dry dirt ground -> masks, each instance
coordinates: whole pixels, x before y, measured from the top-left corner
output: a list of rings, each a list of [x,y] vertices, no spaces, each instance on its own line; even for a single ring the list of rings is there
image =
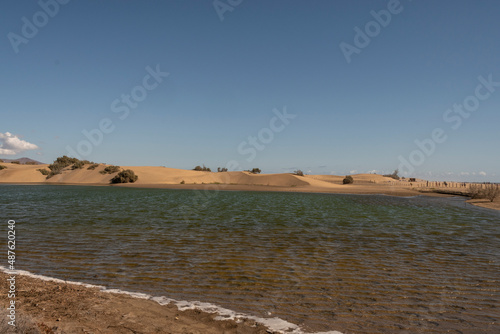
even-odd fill
[[[16,275],[16,329],[9,325],[6,310],[10,299],[7,298],[8,286],[7,281],[8,275],[0,272],[0,304],[1,310],[0,333],[55,333],[59,334],[96,333],[130,334],[147,333],[204,334],[260,334],[273,333],[251,320],[246,320],[242,322],[213,320],[216,315],[194,310],[180,312],[175,305],[166,305],[162,306],[155,301],[135,298],[126,295],[102,292],[97,288],[89,288],[78,285],[45,281],[21,275]]]

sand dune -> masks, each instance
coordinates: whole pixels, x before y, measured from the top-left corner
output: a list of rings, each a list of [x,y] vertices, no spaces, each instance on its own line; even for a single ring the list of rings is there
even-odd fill
[[[308,185],[308,183],[291,174],[253,174],[246,172],[227,172],[217,173],[177,169],[161,167],[123,167],[132,170],[140,177],[136,184],[180,184],[183,180],[185,184],[214,184],[212,183],[229,184],[259,185],[280,186],[291,186]]]
[[[374,174],[358,174],[352,175],[355,181],[353,185],[342,185],[343,176],[329,175],[311,175],[299,176],[287,173],[275,174],[255,174],[239,171],[218,173],[161,167],[139,166],[121,166],[122,169],[131,169],[140,177],[135,185],[181,185],[181,182],[186,185],[218,184],[235,185],[306,188],[345,191],[357,189],[356,194],[361,188],[372,187],[376,185],[398,187],[410,186],[410,183],[398,182],[390,178]],[[68,167],[63,172],[48,179],[37,170],[40,169],[48,169],[48,165],[20,165],[8,163],[3,164],[8,167],[0,172],[0,183],[23,183],[72,184],[98,184],[107,185],[116,174],[103,174],[99,173],[108,165],[101,164],[95,170],[88,170],[86,165],[81,169],[72,170]]]
[[[7,163],[0,163],[0,165],[6,166],[6,169],[0,170],[0,183],[4,182],[7,183],[20,183],[45,182],[46,177],[36,170],[40,168],[45,168],[49,165],[22,165]]]
[[[408,183],[399,183],[389,178],[373,174],[361,174],[353,175],[355,183],[348,185],[341,184],[344,176],[326,175],[311,175],[299,176],[288,173],[274,174],[255,174],[239,171],[219,173],[178,169],[162,167],[138,166],[121,166],[122,169],[131,169],[139,176],[138,181],[133,184],[126,184],[121,186],[189,189],[203,189],[210,185],[221,190],[284,191],[343,193],[366,194],[385,194],[403,196],[419,195],[418,191],[410,189]],[[0,170],[0,183],[27,183],[60,184],[109,185],[111,180],[116,174],[103,174],[99,173],[108,165],[101,164],[94,170],[88,170],[86,165],[81,169],[71,170],[70,166],[61,173],[47,180],[37,169],[42,168],[48,169],[48,165],[19,165],[6,163],[7,169]]]
[[[356,180],[356,183],[361,183],[366,184],[364,183],[377,184],[388,184],[395,181],[394,179],[380,175],[376,174],[354,174],[350,175]],[[345,176],[329,175],[307,175],[306,177],[321,181],[328,182],[341,185],[343,180]]]
[[[300,177],[290,174],[253,174],[246,172],[228,172],[218,173],[178,169],[162,167],[152,167],[122,166],[121,169],[132,169],[139,177],[137,184],[180,184],[183,180],[185,184],[230,184],[259,185],[280,186],[284,187],[305,186],[311,184],[306,178]],[[60,174],[54,176],[47,180],[37,169],[48,169],[48,165],[22,165],[3,163],[7,168],[0,171],[0,183],[50,183],[87,184],[109,184],[112,178],[116,174],[101,174],[100,171],[104,170],[106,165],[101,165],[94,170],[87,170],[88,165],[85,165],[83,169],[72,170],[67,168]]]
[[[431,196],[447,196],[442,194],[435,194],[436,189],[461,190],[466,194],[467,186],[460,183],[428,182],[424,180],[417,180],[413,182],[406,180],[396,180],[376,174],[358,174],[352,175],[355,184],[343,185],[344,176],[328,175],[313,175],[297,176],[289,173],[273,174],[254,174],[239,171],[218,173],[178,169],[163,167],[137,166],[121,166],[122,169],[131,169],[139,176],[138,181],[133,184],[124,184],[123,186],[186,189],[205,189],[209,185],[220,190],[270,191],[316,192],[331,193],[368,194],[383,194],[399,196],[411,196],[420,195],[424,192]],[[88,170],[86,165],[81,169],[72,170],[68,167],[60,174],[48,179],[37,170],[40,169],[48,169],[48,165],[22,165],[7,163],[1,163],[8,168],[0,170],[0,183],[51,184],[102,185],[109,185],[111,180],[116,174],[103,174],[99,173],[108,165],[101,164],[95,170]],[[476,204],[486,207],[500,209],[498,202],[500,198],[493,203],[484,203]]]

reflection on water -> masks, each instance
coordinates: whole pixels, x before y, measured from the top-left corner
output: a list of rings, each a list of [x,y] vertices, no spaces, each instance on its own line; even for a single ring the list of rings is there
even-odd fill
[[[181,299],[207,301],[242,312],[265,317],[279,317],[298,324],[311,331],[339,330],[348,333],[382,333],[395,332],[422,333],[443,332],[500,333],[500,216],[494,212],[464,207],[461,200],[343,195],[277,193],[221,192],[195,214],[183,212],[179,209],[195,195],[192,191],[103,187],[41,186],[0,186],[0,211],[5,219],[16,219],[18,234],[18,268],[45,275]]]

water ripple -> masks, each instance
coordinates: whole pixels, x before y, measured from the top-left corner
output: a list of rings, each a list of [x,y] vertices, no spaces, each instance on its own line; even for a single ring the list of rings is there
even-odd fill
[[[19,268],[44,275],[186,300],[200,300],[258,316],[276,316],[301,325],[306,329],[320,331],[333,329],[355,333],[419,332],[426,333],[453,331],[492,333],[500,332],[500,223],[499,215],[488,211],[463,207],[463,201],[435,198],[401,198],[375,196],[276,193],[220,192],[206,205],[200,205],[195,212],[181,212],[180,208],[197,194],[191,191],[103,187],[35,186],[1,186],[0,212],[9,219],[16,219],[19,245]]]

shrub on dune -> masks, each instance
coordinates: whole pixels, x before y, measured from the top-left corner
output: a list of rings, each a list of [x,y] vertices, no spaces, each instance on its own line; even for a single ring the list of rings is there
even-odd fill
[[[0,165],[0,170],[6,169],[7,167],[3,165]]]
[[[47,179],[48,179],[54,176],[54,175],[61,174],[64,169],[65,168],[71,165],[79,164],[80,160],[76,158],[71,158],[67,156],[61,156],[63,157],[59,157],[51,164],[47,167],[50,169],[50,173],[47,175]]]
[[[299,170],[294,171],[294,173],[292,174],[299,176],[304,176],[304,175],[303,171],[299,169]]]
[[[54,176],[62,173],[62,172],[64,168],[63,164],[58,163],[54,163],[48,166],[48,167],[50,170],[49,174],[47,175],[47,179],[49,179]]]
[[[128,169],[120,172],[114,177],[111,179],[111,183],[133,183],[137,181],[138,177],[139,176],[135,175],[134,171]]]
[[[105,174],[111,174],[116,173],[120,171],[120,166],[115,166],[111,165],[113,166],[108,166],[102,171],[99,172],[104,175]]]
[[[98,164],[94,164],[96,163],[92,164],[86,169],[89,170],[95,170],[95,168],[96,168],[100,165]]]
[[[79,161],[75,163],[71,166],[72,171],[73,170],[78,169],[82,169],[84,167],[85,163],[84,161]]]
[[[210,168],[205,166],[204,164],[203,167],[202,167],[198,165],[198,167],[197,165],[194,169],[193,167],[193,170],[198,171],[206,171],[211,172],[211,169]]]
[[[37,169],[37,171],[38,171],[43,175],[48,176],[50,174],[49,170],[45,169]]]
[[[11,164],[18,164],[19,166],[20,162],[18,161],[11,161]]]
[[[48,167],[50,171],[45,170],[45,168],[43,173],[42,170],[38,169],[43,175],[47,175],[47,180],[54,176],[62,173],[66,167],[71,166],[71,170],[82,169],[85,165],[90,164],[92,165],[88,169],[94,169],[99,165],[87,160],[80,160],[77,158],[72,158],[65,155],[57,158],[52,164],[51,163]],[[103,174],[107,173],[111,174],[120,170],[119,166],[110,166],[112,167],[116,167],[115,171],[107,171]]]
[[[71,158],[65,155],[61,157],[58,157],[53,163],[61,166],[64,168],[74,164],[78,163],[80,160],[76,158]],[[50,166],[49,167],[50,169]]]
[[[343,184],[352,184],[354,181],[352,176],[349,175],[347,176],[343,179]]]
[[[401,178],[398,176],[399,170],[397,169],[391,174],[386,174],[382,176],[387,177],[388,177],[392,178],[396,180],[398,180]]]

